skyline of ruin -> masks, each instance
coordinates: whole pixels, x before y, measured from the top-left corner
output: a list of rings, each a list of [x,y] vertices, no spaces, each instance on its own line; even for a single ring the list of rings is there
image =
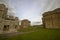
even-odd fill
[[[11,14],[8,15],[11,15],[18,16],[20,20],[24,19],[28,19],[32,22],[34,22],[31,24],[41,24],[42,22],[42,15],[44,12],[45,11],[49,11],[57,8],[58,7],[59,9],[60,5],[59,7],[60,0],[16,0],[18,1],[14,0],[8,0],[10,1],[6,0],[0,0],[0,3],[3,3],[7,5],[8,8],[9,6],[9,11],[7,12]],[[13,13],[13,14],[12,15],[12,13]]]

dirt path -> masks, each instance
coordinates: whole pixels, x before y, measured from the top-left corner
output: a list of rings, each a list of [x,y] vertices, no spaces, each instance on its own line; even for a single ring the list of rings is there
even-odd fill
[[[0,37],[5,37],[3,38],[8,37],[9,37],[21,34],[25,34],[34,32],[36,31],[32,31],[28,32],[20,32],[10,33],[4,34],[0,34]]]

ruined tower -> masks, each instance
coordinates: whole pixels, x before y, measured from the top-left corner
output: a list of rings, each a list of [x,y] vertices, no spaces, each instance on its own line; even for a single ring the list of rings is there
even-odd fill
[[[42,21],[43,19],[43,26],[46,28],[60,28],[60,8],[58,8],[52,11],[49,11],[44,13],[43,16]]]
[[[5,33],[17,32],[19,24],[19,20],[18,17],[11,16],[7,15],[8,9],[9,8],[5,8],[7,7],[3,4],[0,4],[0,34]]]
[[[6,17],[8,8],[5,8],[7,7],[3,4],[0,4],[0,18],[5,18]]]
[[[29,20],[25,19],[21,21],[21,27],[24,28],[28,28],[29,27],[31,22]]]

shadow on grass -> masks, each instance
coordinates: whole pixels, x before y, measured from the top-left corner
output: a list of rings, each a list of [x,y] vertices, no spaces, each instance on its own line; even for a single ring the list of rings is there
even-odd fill
[[[22,35],[15,35],[17,36],[7,37],[0,37],[0,40],[23,40],[21,36]]]

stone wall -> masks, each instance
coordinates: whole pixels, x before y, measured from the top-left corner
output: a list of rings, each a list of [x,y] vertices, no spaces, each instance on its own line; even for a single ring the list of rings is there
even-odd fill
[[[56,9],[52,11],[46,12],[43,14],[43,19],[42,17],[44,27],[47,28],[60,28],[60,8],[59,8],[57,9]]]
[[[7,16],[8,8],[5,8],[7,7],[3,4],[0,4],[0,35],[2,33],[6,33],[17,32],[17,31],[19,27],[19,21],[18,17],[13,18],[15,17],[13,16]]]
[[[26,19],[25,19],[21,21],[21,27],[24,28],[28,28],[30,25],[30,21]]]
[[[5,17],[6,17],[7,12],[8,8],[5,8],[7,7],[3,4],[0,4],[0,18]]]

